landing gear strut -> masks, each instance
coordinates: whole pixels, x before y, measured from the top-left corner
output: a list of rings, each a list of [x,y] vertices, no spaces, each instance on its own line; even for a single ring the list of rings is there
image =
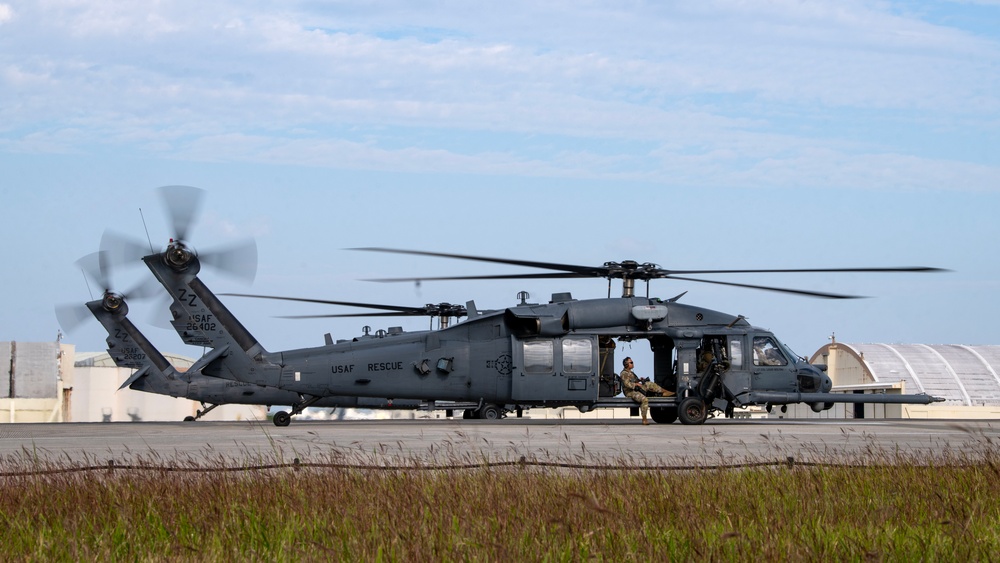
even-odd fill
[[[305,397],[300,395],[300,402],[292,406],[291,412],[281,411],[276,412],[273,416],[272,421],[275,426],[281,427],[285,427],[290,424],[292,416],[299,414],[306,408],[307,408],[321,399],[321,397],[317,396],[306,399]]]
[[[206,414],[220,405],[221,404],[212,404],[206,408],[205,403],[201,403],[203,410],[196,410],[196,416],[188,416],[184,418],[184,422],[191,422],[195,421],[199,419]]]

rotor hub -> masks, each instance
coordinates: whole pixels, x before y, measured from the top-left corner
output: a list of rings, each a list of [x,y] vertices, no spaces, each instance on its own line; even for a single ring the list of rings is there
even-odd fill
[[[104,295],[102,299],[102,307],[107,311],[113,313],[117,313],[125,308],[125,302],[123,297],[116,293],[108,291]],[[124,312],[128,312],[126,308]]]
[[[172,239],[165,253],[164,259],[168,266],[177,271],[185,271],[195,257],[195,253],[179,240]]]

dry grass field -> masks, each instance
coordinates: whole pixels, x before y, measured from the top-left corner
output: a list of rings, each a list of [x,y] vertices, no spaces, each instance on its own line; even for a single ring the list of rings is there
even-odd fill
[[[417,463],[389,468],[342,456],[299,464],[257,459],[240,466],[214,461],[147,459],[127,467],[91,467],[34,460],[27,454],[3,461],[0,482],[0,535],[6,560],[330,560],[397,561],[762,560],[996,560],[1000,543],[1000,454],[990,445],[928,461],[886,452],[841,464],[751,464],[733,468],[651,468],[626,459],[585,466],[542,460],[501,464],[463,459],[433,467]]]

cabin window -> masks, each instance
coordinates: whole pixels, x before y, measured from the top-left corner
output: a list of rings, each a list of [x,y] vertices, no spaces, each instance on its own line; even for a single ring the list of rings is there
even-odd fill
[[[758,365],[783,366],[788,364],[787,360],[781,352],[779,347],[773,338],[764,336],[756,336],[753,341],[754,355],[754,365]]]
[[[736,337],[737,338],[731,338],[729,344],[729,354],[731,365],[736,368],[740,368],[743,364],[742,355],[742,342],[740,338]]]
[[[524,370],[525,373],[543,374],[552,373],[554,369],[554,346],[552,340],[542,340],[538,341],[523,342]]]
[[[563,339],[562,344],[563,366],[563,372],[577,374],[588,374],[593,372],[593,353],[591,340],[587,339]]]

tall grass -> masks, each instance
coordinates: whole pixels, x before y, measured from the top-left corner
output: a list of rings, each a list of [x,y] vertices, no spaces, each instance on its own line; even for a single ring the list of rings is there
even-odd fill
[[[537,560],[760,560],[764,559],[825,560],[995,560],[1000,551],[1000,456],[989,447],[972,455],[954,455],[927,461],[892,453],[856,466],[792,465],[735,469],[648,470],[629,460],[616,460],[593,469],[523,465],[431,470],[415,464],[408,470],[313,466],[234,472],[220,460],[179,464],[189,472],[156,468],[179,466],[157,458],[144,469],[35,473],[0,480],[0,539],[6,560],[285,560],[344,559],[374,561]],[[57,469],[69,465],[31,460],[6,460],[5,468]]]

